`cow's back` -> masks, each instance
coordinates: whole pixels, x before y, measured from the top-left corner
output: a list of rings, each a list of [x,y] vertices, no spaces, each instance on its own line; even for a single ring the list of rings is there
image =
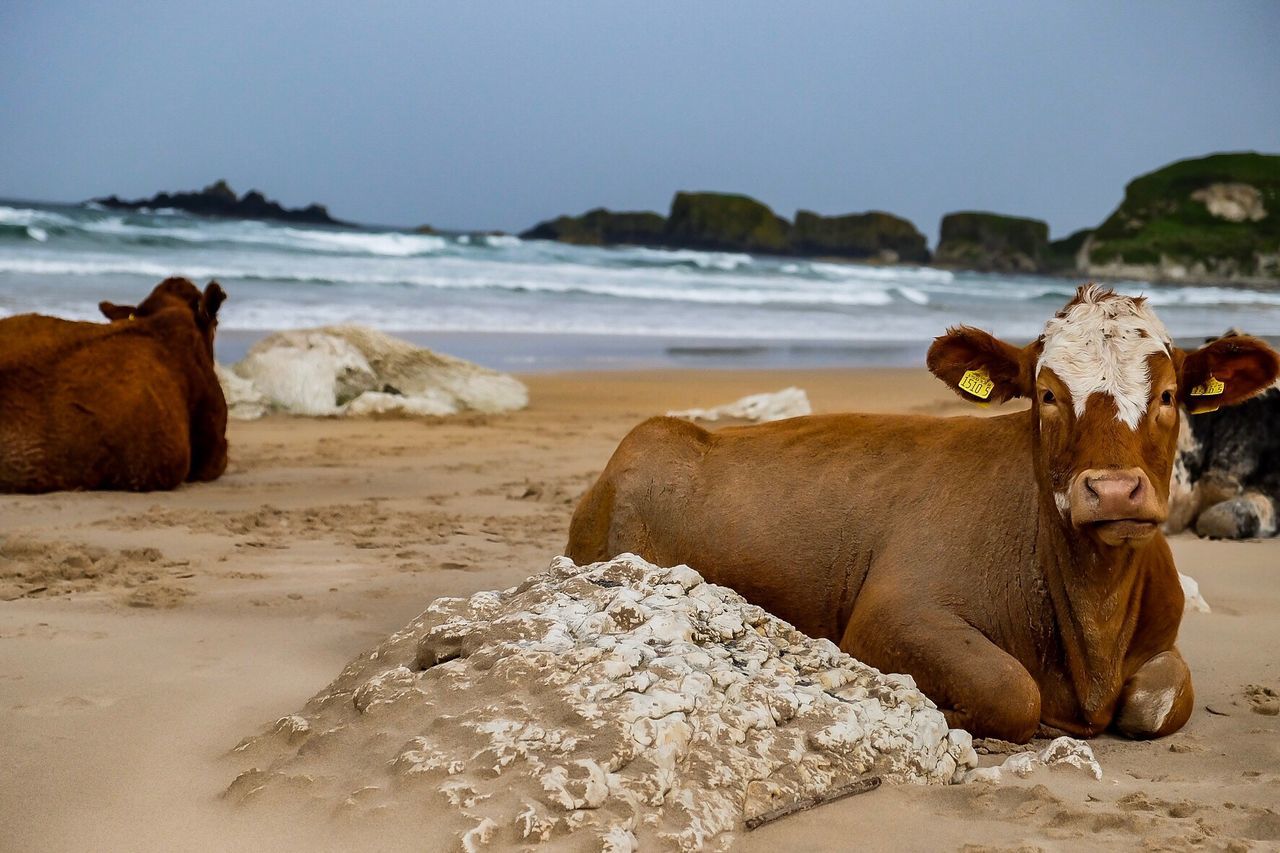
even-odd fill
[[[972,593],[977,600],[1007,583],[999,568],[1021,560],[1009,550],[1031,549],[1034,530],[1022,530],[1034,516],[1036,498],[1025,412],[991,419],[866,415],[814,416],[710,432],[676,419],[651,419],[626,438],[575,514],[567,554],[580,562],[632,551],[661,564],[687,563],[713,582],[724,584],[811,634],[838,640],[853,604],[869,577],[879,573],[882,583],[913,586],[915,594],[946,597]],[[972,577],[957,576],[956,553],[991,556],[990,565],[971,565]],[[974,618],[1001,618],[984,611]]]
[[[179,359],[167,350],[164,341],[140,329],[116,329],[106,325],[22,317],[20,323],[0,322],[0,400],[0,490],[30,492],[85,488],[161,489],[174,487],[184,480],[190,463],[188,387]]]

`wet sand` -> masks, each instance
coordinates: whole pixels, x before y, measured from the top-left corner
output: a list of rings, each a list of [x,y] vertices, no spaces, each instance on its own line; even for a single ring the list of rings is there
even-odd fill
[[[0,600],[0,656],[0,848],[8,850],[351,849],[352,838],[282,815],[270,826],[217,798],[238,771],[226,754],[243,737],[301,706],[353,657],[402,626],[436,597],[508,586],[545,567],[562,546],[573,504],[629,428],[652,413],[725,403],[743,395],[799,384],[819,411],[974,412],[920,369],[781,371],[666,371],[529,375],[532,407],[515,415],[438,421],[269,419],[231,425],[232,465],[221,480],[164,494],[74,493],[32,497],[0,496]],[[787,819],[737,839],[741,849],[913,849],[1043,848],[1264,849],[1280,844],[1280,717],[1268,714],[1262,688],[1280,690],[1280,542],[1213,543],[1182,536],[1171,540],[1181,570],[1197,578],[1213,613],[1187,613],[1180,644],[1196,679],[1197,711],[1184,731],[1162,741],[1138,743],[1105,737],[1093,742],[1106,776],[1101,783],[1063,770],[1002,787],[975,785],[946,789],[885,789]],[[398,826],[362,839],[358,849],[421,849],[429,833]]]

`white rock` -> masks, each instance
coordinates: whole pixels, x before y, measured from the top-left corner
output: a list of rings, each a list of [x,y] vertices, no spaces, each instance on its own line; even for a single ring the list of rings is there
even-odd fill
[[[251,347],[245,358],[233,367],[237,375],[247,379],[278,408],[293,414],[318,416],[339,414],[346,402],[364,392],[377,389],[377,377],[363,353],[348,341],[326,329],[281,332],[271,335]]]
[[[1072,767],[1084,771],[1099,782],[1103,777],[1103,772],[1090,746],[1085,742],[1074,738],[1063,736],[1055,739],[1039,752],[1029,751],[1016,753],[1005,760],[1001,765],[971,770],[964,777],[965,782],[984,782],[1000,783],[1010,776],[1025,778],[1040,768]]]
[[[343,410],[343,414],[350,416],[358,416],[378,414],[399,414],[411,416],[446,416],[458,414],[459,410],[454,400],[445,392],[434,390],[419,396],[407,396],[375,391],[364,392],[350,401]]]
[[[498,413],[523,408],[528,404],[527,388],[515,378],[450,356],[439,354],[369,328],[349,325],[277,332],[258,342],[233,369],[236,376],[248,381],[274,407],[293,414],[316,416],[398,413],[408,415],[450,415],[465,412]]]
[[[977,764],[969,734],[948,728],[942,714],[905,677],[886,676],[840,652],[830,641],[809,638],[725,588],[706,583],[689,567],[661,568],[627,555],[583,568],[558,557],[547,571],[505,591],[438,600],[413,622],[352,664],[290,720],[244,742],[234,755],[253,765],[227,789],[232,800],[329,804],[412,819],[430,814],[433,831],[445,829],[466,847],[510,847],[543,841],[618,850],[672,847],[688,850],[727,844],[749,816],[874,775],[889,783],[952,783]]]
[[[812,408],[804,390],[793,386],[776,392],[751,395],[730,403],[709,409],[695,409],[667,412],[669,416],[693,420],[716,421],[722,419],[739,419],[762,422],[779,420],[811,414]]]
[[[239,420],[252,420],[264,416],[270,409],[270,401],[256,388],[252,382],[236,374],[230,369],[215,362],[215,373],[222,388],[228,409],[228,417]]]
[[[1204,613],[1210,613],[1211,609],[1207,602],[1201,595],[1197,581],[1188,575],[1179,572],[1179,579],[1184,593],[1185,601],[1184,609],[1192,609]]]

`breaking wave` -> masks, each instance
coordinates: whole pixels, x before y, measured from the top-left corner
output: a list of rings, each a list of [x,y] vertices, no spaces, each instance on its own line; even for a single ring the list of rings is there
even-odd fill
[[[495,233],[426,234],[387,228],[344,228],[192,217],[177,211],[133,211],[0,202],[0,316],[28,311],[83,317],[94,317],[98,300],[133,301],[159,279],[174,274],[222,281],[232,295],[223,315],[224,329],[279,329],[348,321],[395,330],[560,332],[754,339],[927,341],[951,323],[970,323],[1012,337],[1034,337],[1048,313],[1073,293],[1077,282],[1043,277],[975,274],[908,266],[871,266],[725,252],[628,247],[602,249],[536,241]],[[1128,285],[1118,289],[1150,297],[1175,335],[1214,334],[1236,324],[1264,334],[1280,334],[1280,293],[1228,287]]]

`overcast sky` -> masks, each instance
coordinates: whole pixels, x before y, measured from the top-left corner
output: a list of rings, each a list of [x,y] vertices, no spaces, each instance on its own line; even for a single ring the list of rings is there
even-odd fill
[[[1102,220],[1118,203],[1126,180],[1173,160],[1220,150],[1280,150],[1280,3],[980,3],[580,2],[357,3],[169,0],[131,4],[3,0],[0,4],[0,197],[61,200],[196,187],[223,176],[239,191],[255,187],[291,205],[320,200],[338,217],[367,222],[519,230],[549,216],[598,206],[665,211],[675,189],[710,189],[751,193],[790,218],[799,206],[831,214],[881,208],[906,216],[934,239],[941,214],[956,209],[986,209],[1047,219],[1055,237]]]

